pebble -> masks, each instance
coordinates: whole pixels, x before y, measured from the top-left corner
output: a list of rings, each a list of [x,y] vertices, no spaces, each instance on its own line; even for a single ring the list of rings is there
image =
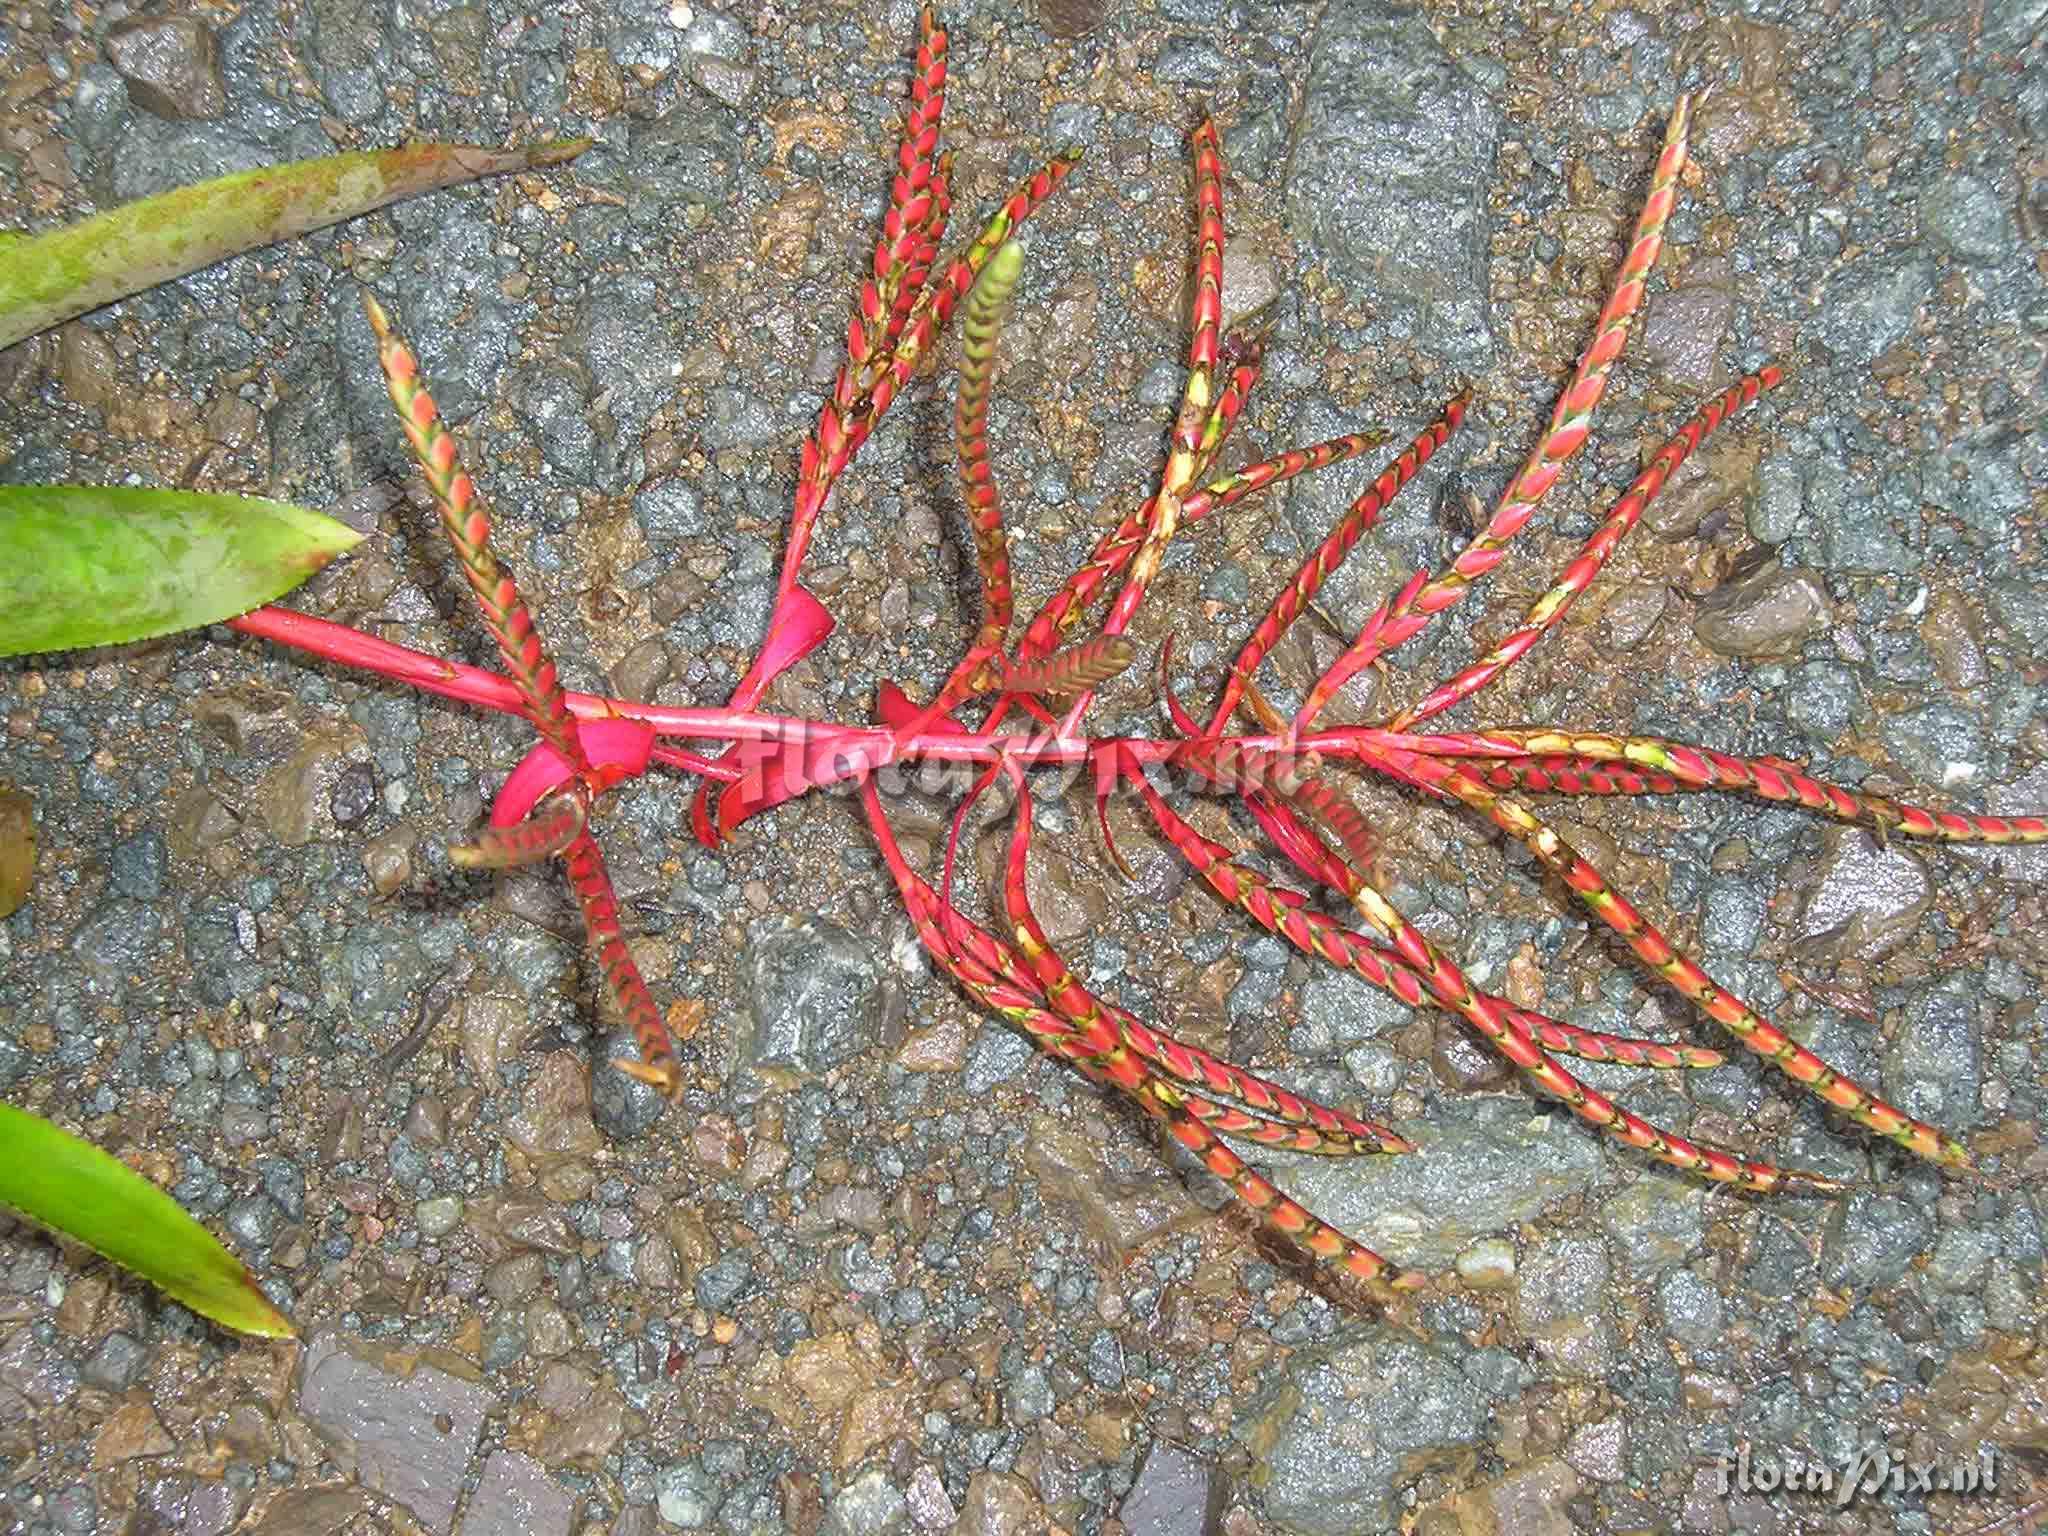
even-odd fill
[[[545,1277],[545,1263],[537,1253],[524,1253],[510,1256],[491,1265],[484,1273],[484,1286],[489,1295],[502,1302],[522,1301],[536,1292]]]
[[[569,1490],[550,1477],[545,1467],[532,1457],[516,1450],[503,1449],[491,1452],[462,1518],[461,1536],[569,1536],[577,1500]]]
[[[1517,1273],[1517,1263],[1514,1244],[1506,1239],[1485,1238],[1463,1250],[1457,1257],[1455,1264],[1458,1274],[1474,1287],[1482,1289],[1498,1289],[1512,1283]]]
[[[904,1493],[891,1483],[885,1473],[878,1469],[866,1472],[842,1488],[828,1504],[822,1529],[826,1536],[893,1536],[908,1529],[910,1524],[910,1508]]]
[[[1617,1254],[1632,1272],[1646,1273],[1678,1264],[1697,1253],[1704,1239],[1705,1192],[1696,1182],[1660,1169],[1647,1169],[1632,1183],[1600,1208],[1600,1225],[1616,1245]]]
[[[1485,201],[1496,176],[1499,105],[1448,55],[1418,14],[1392,8],[1346,7],[1323,17],[1306,79],[1287,184],[1288,221],[1293,234],[1355,300],[1370,298],[1378,329],[1452,368],[1482,369],[1493,355],[1486,277],[1490,227]]]
[[[1849,364],[1869,365],[1905,337],[1934,287],[1934,263],[1923,256],[1870,255],[1844,267],[1828,283],[1814,317],[1813,336]]]
[[[419,842],[419,830],[409,825],[401,824],[376,835],[364,847],[361,860],[373,887],[380,896],[389,897],[409,886],[413,879],[412,855]]]
[[[1128,1536],[1199,1536],[1217,1528],[1225,1491],[1224,1478],[1208,1463],[1163,1439],[1154,1442],[1118,1512]]]
[[[1932,900],[1932,886],[1922,861],[1897,844],[1882,845],[1865,829],[1835,826],[1823,831],[1823,849],[1816,880],[1800,912],[1798,938],[1834,959],[1874,962],[1891,955],[1918,931]]]
[[[598,1131],[614,1142],[631,1142],[644,1136],[658,1124],[668,1106],[661,1089],[609,1064],[615,1059],[640,1060],[637,1039],[629,1032],[620,1031],[601,1041],[593,1056],[599,1064],[591,1076],[591,1117]]]
[[[80,1368],[80,1377],[85,1384],[110,1393],[124,1393],[139,1377],[149,1353],[144,1345],[128,1333],[117,1331],[103,1339]]]
[[[1419,1156],[1381,1159],[1339,1169],[1332,1160],[1276,1154],[1270,1157],[1296,1199],[1399,1264],[1427,1267],[1449,1266],[1470,1243],[1530,1219],[1549,1202],[1589,1186],[1601,1167],[1598,1141],[1567,1120],[1534,1116],[1525,1100],[1477,1096],[1437,1103],[1427,1121],[1398,1127],[1424,1148]]]
[[[161,118],[184,121],[220,118],[227,104],[218,46],[212,29],[196,17],[170,16],[140,16],[109,29],[105,44],[110,62],[126,82],[132,102]]]
[[[1206,1218],[1182,1184],[1163,1164],[1133,1168],[1097,1134],[1091,1134],[1060,1117],[1034,1114],[1021,1156],[1031,1176],[1047,1194],[1060,1200],[1084,1225],[1090,1237],[1117,1264],[1173,1232]]]
[[[418,1364],[401,1376],[380,1366],[373,1351],[332,1333],[320,1333],[307,1346],[298,1371],[298,1408],[354,1471],[355,1480],[365,1488],[405,1506],[431,1533],[447,1536],[467,1469],[481,1437],[484,1418],[497,1404],[491,1391],[429,1365]]]
[[[696,1457],[669,1465],[659,1479],[656,1506],[662,1520],[670,1525],[692,1530],[707,1524],[718,1507],[722,1491],[716,1479]]]
[[[299,847],[331,834],[334,825],[331,813],[337,783],[350,766],[353,756],[365,748],[363,731],[351,726],[318,726],[308,730],[291,757],[265,780],[255,802],[275,841],[286,847]]]
[[[462,1222],[463,1202],[455,1196],[442,1196],[420,1201],[415,1208],[415,1218],[422,1235],[430,1239],[439,1239],[452,1233]]]
[[[1628,1437],[1626,1421],[1620,1418],[1610,1418],[1582,1426],[1573,1433],[1565,1451],[1565,1461],[1583,1476],[1595,1482],[1618,1483],[1626,1477]]]
[[[1153,70],[1154,78],[1171,83],[1193,85],[1215,85],[1231,67],[1222,53],[1206,40],[1172,36],[1161,49]]]
[[[1997,261],[2009,253],[2013,245],[2013,233],[2006,209],[1992,186],[1979,177],[1965,174],[1941,174],[1922,190],[1919,201],[1920,218],[1931,239],[1965,262],[1986,263]]]
[[[825,919],[762,918],[750,925],[742,966],[750,1007],[738,1046],[743,1061],[808,1074],[821,1074],[879,1043],[883,998],[879,967],[865,942]]]
[[[1046,1536],[1051,1525],[1043,1505],[1028,1484],[1014,1474],[984,1469],[971,1476],[953,1536]]]
[[[1539,1352],[1566,1373],[1599,1377],[1612,1367],[1617,1357],[1617,1337],[1605,1310],[1609,1268],[1602,1244],[1584,1239],[1563,1239],[1542,1244],[1533,1251],[1516,1276],[1514,1303],[1517,1325],[1529,1336]]]
[[[1831,1286],[1865,1289],[1896,1283],[1932,1237],[1932,1224],[1927,1215],[1913,1204],[1893,1194],[1854,1194],[1837,1199],[1826,1222],[1821,1263],[1822,1279]]]
[[[1054,1407],[1052,1387],[1047,1372],[1035,1365],[1026,1365],[1016,1372],[1007,1385],[1005,1393],[1005,1417],[1008,1422],[1021,1427],[1035,1423],[1049,1415]]]
[[[1658,1296],[1659,1307],[1672,1336],[1698,1349],[1712,1350],[1724,1342],[1725,1310],[1720,1296],[1701,1278],[1689,1270],[1679,1269],[1666,1274],[1659,1283]]]
[[[504,1370],[516,1364],[527,1353],[528,1337],[523,1315],[509,1308],[498,1311],[486,1324],[483,1331],[480,1359],[487,1369]]]
[[[752,1269],[744,1256],[734,1252],[707,1265],[697,1276],[695,1294],[699,1305],[712,1312],[723,1312],[738,1298],[752,1280]]]
[[[168,870],[167,846],[163,834],[156,827],[146,827],[115,845],[109,862],[110,886],[119,895],[143,902],[156,901],[162,894]]]
[[[1957,977],[1950,981],[1916,985],[1904,1007],[1905,1021],[1884,1050],[1883,1093],[1900,1110],[1957,1134],[1980,1123],[1983,1073],[1980,1013],[1982,988],[1974,978]]]
[[[335,780],[329,796],[329,813],[336,828],[345,829],[356,827],[368,814],[378,800],[378,787],[372,766],[365,762],[352,762],[343,769]]]
[[[1693,626],[1700,643],[1721,654],[1749,659],[1789,655],[1823,628],[1830,608],[1824,592],[1808,572],[1768,568],[1753,576],[1717,590],[1702,602]]]
[[[1463,1369],[1470,1352],[1461,1345],[1422,1342],[1394,1324],[1367,1323],[1346,1327],[1327,1343],[1298,1351],[1246,1407],[1234,1428],[1235,1437],[1253,1453],[1268,1516],[1298,1536],[1348,1536],[1393,1526],[1398,1517],[1395,1487],[1414,1463],[1457,1456],[1459,1449],[1481,1443],[1490,1406]]]

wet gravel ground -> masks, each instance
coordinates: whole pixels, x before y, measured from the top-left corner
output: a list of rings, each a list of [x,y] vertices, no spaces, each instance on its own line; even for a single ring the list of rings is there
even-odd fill
[[[216,633],[0,670],[0,777],[32,797],[42,845],[34,900],[0,927],[0,1086],[140,1166],[227,1236],[306,1331],[293,1349],[242,1343],[26,1229],[0,1238],[0,1527],[24,1532],[1132,1532],[1941,1532],[2009,1514],[2048,1454],[2041,1290],[2043,853],[1929,853],[1725,798],[1555,806],[1574,840],[1716,974],[1844,1068],[1970,1140],[1985,1177],[1947,1178],[1858,1133],[1745,1060],[1677,1081],[1594,1066],[1585,1075],[1637,1111],[1704,1140],[1857,1181],[1850,1196],[1745,1201],[1666,1174],[1526,1094],[1443,1019],[1415,1016],[1226,915],[1119,806],[1135,888],[1113,874],[1084,802],[1040,788],[1038,910],[1088,982],[1198,1041],[1414,1129],[1420,1158],[1280,1169],[1291,1190],[1433,1282],[1391,1314],[1322,1293],[1123,1113],[928,973],[852,807],[812,796],[709,854],[688,839],[685,792],[657,778],[616,793],[603,836],[656,995],[706,1003],[679,1113],[593,1063],[616,1050],[558,880],[464,876],[445,860],[529,740],[525,729]],[[1999,812],[2045,807],[2042,367],[2048,314],[2048,88],[2039,0],[1932,6],[1426,7],[1203,0],[1045,4],[1043,19],[977,0],[949,7],[961,223],[1065,140],[1089,154],[1032,234],[995,421],[1024,598],[1047,592],[1155,471],[1179,381],[1189,222],[1184,135],[1205,100],[1225,124],[1232,313],[1272,300],[1273,348],[1241,454],[1376,425],[1405,440],[1468,378],[1474,419],[1358,552],[1264,674],[1288,706],[1382,595],[1455,550],[1530,444],[1605,292],[1677,90],[1714,82],[1665,261],[1589,452],[1496,578],[1340,703],[1346,719],[1385,714],[1495,640],[1696,402],[1772,356],[1792,379],[1689,466],[1563,631],[1455,722],[1565,722],[1800,758],[1838,782]],[[383,402],[358,291],[391,304],[498,508],[502,538],[573,685],[686,704],[723,701],[765,622],[793,475],[881,209],[915,19],[914,6],[462,5],[255,0],[135,16],[120,4],[0,10],[0,216],[18,228],[272,159],[430,136],[494,142],[588,132],[598,144],[569,170],[443,194],[197,275],[0,354],[0,478],[194,484],[335,507],[374,536],[293,601],[443,655],[487,659]],[[841,627],[773,696],[785,711],[864,719],[879,679],[935,687],[975,622],[972,545],[948,476],[943,385],[904,403],[841,490],[808,567]],[[1587,1026],[1674,1036],[1696,1026],[1480,825],[1366,785],[1396,899],[1489,985]],[[1201,699],[1267,599],[1372,471],[1350,466],[1248,505],[1180,541],[1137,633],[1178,636],[1179,685]],[[1755,1469],[1882,1444],[1915,1461],[1994,1459],[1996,1494],[1722,1492],[1715,1462],[1746,1443]],[[1148,672],[1097,706],[1104,728],[1159,731]],[[899,803],[916,854],[942,845],[945,785]],[[1002,826],[987,819],[963,876],[972,911]]]

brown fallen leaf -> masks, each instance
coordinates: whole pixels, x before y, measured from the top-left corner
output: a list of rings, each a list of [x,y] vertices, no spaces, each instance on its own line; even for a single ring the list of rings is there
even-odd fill
[[[36,853],[36,831],[33,815],[33,804],[28,795],[10,786],[0,787],[0,920],[10,916],[23,905],[29,894]]]

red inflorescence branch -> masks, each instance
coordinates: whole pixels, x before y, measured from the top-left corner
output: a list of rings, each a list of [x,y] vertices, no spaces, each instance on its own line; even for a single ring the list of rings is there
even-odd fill
[[[605,788],[655,762],[702,775],[692,816],[701,839],[716,845],[749,817],[821,786],[851,781],[916,934],[941,970],[1049,1053],[1132,1102],[1204,1163],[1262,1223],[1326,1270],[1391,1295],[1417,1281],[1286,1197],[1221,1139],[1334,1157],[1410,1153],[1414,1145],[1388,1127],[1295,1093],[1192,1047],[1087,990],[1055,951],[1028,901],[1032,805],[1028,769],[1089,770],[1099,799],[1130,792],[1218,898],[1302,951],[1412,1005],[1457,1015],[1538,1089],[1623,1143],[1702,1177],[1755,1190],[1830,1182],[1691,1141],[1623,1109],[1562,1066],[1560,1057],[1676,1071],[1719,1064],[1717,1050],[1587,1031],[1481,989],[1375,883],[1373,830],[1323,769],[1342,762],[1479,817],[1516,839],[1651,970],[1785,1076],[1872,1131],[1942,1166],[1968,1167],[1966,1148],[1834,1070],[1705,973],[1520,798],[1523,794],[1650,795],[1719,790],[1802,807],[1888,835],[1979,845],[2048,842],[2048,820],[1936,811],[1826,783],[1791,761],[1730,756],[1659,739],[1550,728],[1420,732],[1414,728],[1482,691],[1558,625],[1676,470],[1707,435],[1782,379],[1768,366],[1728,389],[1666,443],[1524,619],[1484,656],[1385,724],[1316,728],[1317,716],[1347,680],[1416,633],[1495,566],[1584,442],[1655,265],[1687,156],[1690,102],[1677,103],[1632,240],[1594,334],[1544,433],[1482,530],[1438,577],[1420,571],[1375,612],[1286,722],[1264,701],[1254,680],[1262,663],[1381,512],[1457,429],[1472,396],[1464,391],[1381,472],[1276,597],[1232,664],[1206,730],[1160,685],[1179,738],[1090,737],[1080,728],[1093,695],[1136,656],[1129,633],[1177,532],[1278,482],[1368,453],[1383,437],[1352,434],[1224,472],[1217,462],[1261,372],[1257,330],[1223,333],[1224,167],[1213,121],[1193,134],[1194,288],[1186,385],[1157,489],[1111,528],[1011,645],[1012,587],[988,422],[999,319],[1019,273],[1013,231],[1063,183],[1076,156],[1058,156],[1016,189],[957,258],[937,259],[951,211],[951,158],[939,148],[949,40],[927,9],[883,228],[847,329],[846,358],[801,454],[777,603],[759,656],[724,709],[676,709],[564,692],[511,578],[488,552],[488,519],[406,349],[371,305],[390,392],[508,671],[505,676],[443,660],[286,609],[265,608],[234,622],[243,632],[534,723],[543,743],[510,779],[487,832],[457,860],[488,868],[562,858],[609,991],[638,1040],[641,1060],[620,1065],[678,1095],[682,1078],[666,1028],[632,961],[588,813]],[[981,627],[945,685],[924,707],[885,684],[873,725],[782,717],[756,709],[773,679],[830,633],[831,618],[799,583],[800,567],[831,490],[964,301],[964,346],[955,419],[960,492],[974,531],[984,599]],[[890,829],[877,771],[917,760],[955,762],[980,773],[959,804],[939,889],[912,868]],[[1012,830],[993,927],[978,926],[952,902],[952,859],[971,804],[1000,775],[1013,790]],[[1173,774],[1236,798],[1310,890],[1279,884],[1194,826],[1153,777]],[[1120,591],[1092,636],[1059,649],[1113,581]],[[1311,904],[1317,888],[1352,907],[1366,927],[1355,932]],[[1043,727],[1004,733],[1001,721],[1018,705]],[[725,742],[715,759],[655,737]],[[993,694],[978,727],[957,714]],[[1229,733],[1247,707],[1263,729]]]

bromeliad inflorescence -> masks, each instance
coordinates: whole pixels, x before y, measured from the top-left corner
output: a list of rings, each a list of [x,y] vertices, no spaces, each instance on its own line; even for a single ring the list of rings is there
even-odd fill
[[[859,801],[912,924],[936,965],[1051,1054],[1134,1100],[1273,1228],[1329,1269],[1384,1289],[1416,1280],[1285,1197],[1223,1138],[1336,1157],[1413,1151],[1395,1131],[1299,1095],[1191,1046],[1088,990],[1056,951],[1027,896],[1033,807],[1025,770],[1049,763],[1091,769],[1099,803],[1127,791],[1219,897],[1311,958],[1350,972],[1408,1004],[1455,1012],[1532,1084],[1630,1147],[1714,1181],[1759,1191],[1831,1181],[1696,1144],[1628,1112],[1572,1074],[1564,1057],[1667,1070],[1714,1066],[1718,1051],[1593,1032],[1519,1007],[1475,984],[1374,882],[1372,832],[1326,766],[1356,764],[1431,800],[1462,805],[1521,844],[1642,961],[1749,1050],[1868,1129],[1941,1166],[1968,1168],[1967,1149],[1840,1074],[1706,974],[1528,805],[1527,794],[1654,795],[1714,789],[1802,807],[1888,835],[1968,844],[2048,841],[2048,821],[1935,812],[1825,784],[1784,759],[1731,757],[1666,740],[1549,727],[1433,733],[1417,729],[1497,679],[1565,616],[1673,473],[1710,433],[1783,379],[1766,366],[1716,397],[1655,455],[1562,574],[1490,653],[1381,726],[1322,727],[1318,717],[1348,680],[1420,632],[1495,567],[1584,442],[1657,260],[1687,157],[1690,101],[1676,103],[1633,238],[1595,332],[1539,443],[1476,535],[1440,575],[1421,570],[1371,616],[1287,720],[1272,710],[1254,682],[1261,663],[1383,509],[1463,422],[1466,393],[1390,461],[1281,591],[1234,661],[1206,725],[1161,686],[1175,737],[1090,737],[1083,728],[1096,689],[1132,661],[1132,629],[1172,539],[1268,486],[1373,451],[1378,438],[1348,435],[1228,471],[1222,456],[1262,368],[1258,332],[1223,333],[1224,167],[1213,121],[1193,134],[1196,277],[1186,383],[1159,486],[1109,531],[1012,643],[1013,589],[987,414],[1001,323],[1022,260],[1012,234],[1066,178],[1078,157],[1063,153],[1024,181],[956,258],[938,259],[952,210],[950,160],[938,150],[947,68],[947,35],[926,12],[883,231],[848,325],[846,355],[802,452],[784,562],[766,640],[726,709],[674,709],[564,693],[510,577],[488,552],[488,518],[404,346],[370,304],[389,389],[510,678],[442,661],[283,609],[263,609],[236,622],[245,630],[532,721],[542,740],[506,783],[485,834],[457,860],[486,867],[564,858],[609,990],[637,1037],[642,1060],[619,1064],[677,1096],[682,1082],[670,1036],[630,956],[589,817],[604,789],[656,761],[701,776],[692,816],[700,840],[715,847],[750,817],[820,785],[857,780]],[[757,710],[773,680],[827,637],[833,621],[798,578],[833,488],[963,303],[963,347],[955,417],[958,476],[983,585],[981,623],[965,656],[926,704],[885,683],[872,726],[794,719]],[[985,769],[959,808],[939,884],[913,868],[894,835],[874,771],[929,758]],[[969,807],[999,777],[1015,797],[996,922],[977,925],[952,900],[952,860]],[[1236,796],[1303,887],[1281,885],[1190,824],[1149,775],[1171,768]],[[1112,585],[1117,589],[1094,636],[1062,647]],[[662,736],[727,741],[722,758],[656,744]],[[1310,905],[1325,890],[1363,919],[1355,930]],[[991,699],[973,727],[958,711]]]

